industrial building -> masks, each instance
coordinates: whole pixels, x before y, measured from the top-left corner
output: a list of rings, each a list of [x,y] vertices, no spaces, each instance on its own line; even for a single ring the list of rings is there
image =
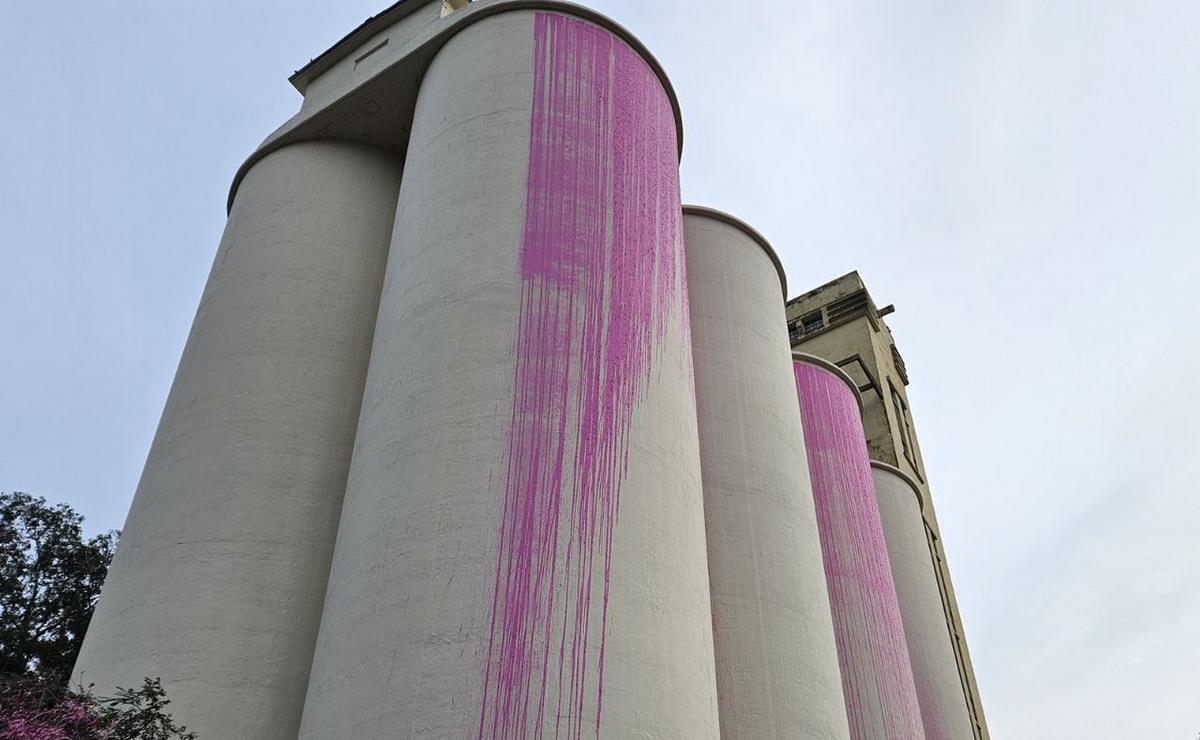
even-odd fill
[[[964,709],[976,737],[989,737],[986,723],[955,596],[906,391],[909,381],[906,366],[884,317],[894,312],[894,306],[877,307],[858,273],[852,272],[787,301],[787,327],[792,348],[824,358],[844,371],[861,394],[865,435],[891,560],[926,723],[929,736],[956,736],[935,733],[929,726],[935,709],[943,724],[953,717],[961,724]]]
[[[229,218],[108,577],[72,678],[103,691],[161,676],[177,718],[205,739],[454,738],[988,738],[908,406],[905,365],[856,273],[786,302],[787,282],[771,244],[751,226],[719,210],[681,204],[678,165],[684,131],[674,90],[659,64],[632,34],[594,11],[558,0],[403,0],[367,21],[290,78],[304,102],[242,165],[230,186]]]

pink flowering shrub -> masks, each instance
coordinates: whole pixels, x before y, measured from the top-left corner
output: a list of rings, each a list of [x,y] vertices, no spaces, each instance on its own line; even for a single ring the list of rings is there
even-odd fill
[[[73,691],[49,680],[25,678],[0,684],[0,740],[195,740],[195,735],[182,726],[177,726],[165,709],[169,703],[158,679],[145,679],[142,687],[135,690],[118,688],[116,696],[109,698],[95,698],[87,688]]]
[[[14,681],[0,689],[0,740],[89,740],[102,737],[98,703],[89,693],[76,694],[63,687],[44,682],[26,681]]]

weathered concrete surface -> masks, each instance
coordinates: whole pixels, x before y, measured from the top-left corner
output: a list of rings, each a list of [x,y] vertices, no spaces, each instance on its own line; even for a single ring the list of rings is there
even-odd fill
[[[925,738],[906,641],[873,484],[862,423],[862,407],[856,387],[849,377],[826,361],[796,353],[794,369],[811,475],[851,736],[856,740],[898,739],[913,740]]]
[[[722,738],[849,738],[849,734],[811,486],[785,324],[781,275],[764,239],[726,215],[685,206],[689,294],[714,631],[716,668]]]
[[[302,738],[592,736],[611,738],[717,738],[718,732],[698,444],[691,382],[673,112],[655,75],[605,30],[566,17],[524,11],[494,15],[463,30],[443,47],[427,72],[417,105],[347,495],[301,731]]]
[[[977,739],[988,740],[990,736],[949,567],[928,482],[906,390],[909,379],[892,333],[858,273],[852,272],[789,300],[786,314],[792,326],[800,329],[806,316],[821,315],[824,324],[811,332],[798,331],[793,335],[794,349],[823,358],[842,367],[863,390],[864,410],[863,420],[870,459],[896,466],[919,485],[923,506],[922,513],[928,532],[928,545],[934,554],[945,611],[946,630],[955,636],[952,645],[959,668],[968,688],[968,708]]]
[[[393,5],[372,18],[294,74],[290,81],[306,97],[300,111],[270,134],[240,167],[230,187],[229,205],[245,172],[260,158],[278,147],[299,141],[332,138],[355,141],[402,154],[406,150],[418,88],[426,68],[444,43],[468,26],[502,12],[533,9],[559,12],[586,19],[611,31],[645,59],[662,83],[674,112],[678,148],[682,148],[682,121],[678,102],[665,72],[642,43],[619,24],[584,6],[559,0],[475,0],[447,16],[441,17],[437,0],[409,0]]]
[[[903,621],[926,737],[930,740],[973,740],[974,736],[965,693],[945,616],[934,564],[925,530],[919,485],[890,465],[872,461],[872,473],[894,581]]]
[[[175,717],[204,738],[295,739],[352,447],[402,167],[391,156],[356,145],[331,142],[290,145],[271,154],[251,168],[236,198],[104,589],[71,681],[95,684],[99,693],[140,684],[142,676],[161,676]]]

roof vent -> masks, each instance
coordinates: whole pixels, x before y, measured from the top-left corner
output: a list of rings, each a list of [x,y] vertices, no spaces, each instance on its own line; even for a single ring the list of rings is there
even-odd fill
[[[830,325],[831,324],[866,312],[868,305],[868,299],[865,291],[858,291],[848,296],[831,303],[826,308]]]

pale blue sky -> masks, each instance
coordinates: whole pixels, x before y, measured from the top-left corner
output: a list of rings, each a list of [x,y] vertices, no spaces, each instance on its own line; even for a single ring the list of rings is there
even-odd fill
[[[1194,319],[1200,251],[1200,5],[1194,2],[1083,0],[766,2],[593,0],[590,4],[628,26],[660,58],[679,92],[685,117],[684,199],[729,210],[759,227],[781,254],[795,293],[857,267],[880,304],[898,305],[890,321],[911,373],[910,395],[988,715],[995,738],[1194,739],[1200,730],[1200,408],[1191,382],[1200,374],[1200,336]],[[116,2],[7,3],[0,24],[0,102],[0,490],[21,489],[78,507],[93,530],[121,526],[222,229],[228,181],[244,157],[300,104],[286,77],[386,2]]]

